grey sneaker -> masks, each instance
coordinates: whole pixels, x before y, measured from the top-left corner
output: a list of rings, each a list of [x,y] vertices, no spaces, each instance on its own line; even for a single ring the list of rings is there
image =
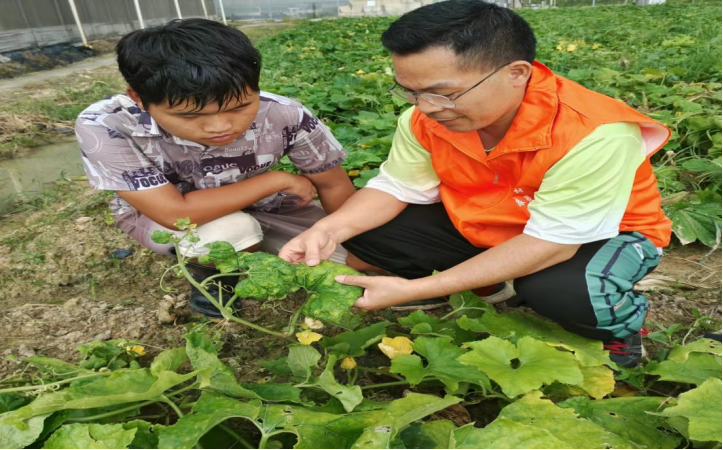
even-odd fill
[[[604,343],[603,348],[609,351],[609,356],[611,360],[619,366],[630,369],[636,367],[639,363],[640,359],[647,356],[642,340],[642,337],[650,333],[644,326],[639,333],[622,340],[615,340]]]

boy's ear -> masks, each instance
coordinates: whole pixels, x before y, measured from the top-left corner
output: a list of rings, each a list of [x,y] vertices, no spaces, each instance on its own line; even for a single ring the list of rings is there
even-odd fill
[[[127,87],[126,92],[129,97],[140,107],[143,108],[143,105],[141,100],[137,93],[130,87]]]

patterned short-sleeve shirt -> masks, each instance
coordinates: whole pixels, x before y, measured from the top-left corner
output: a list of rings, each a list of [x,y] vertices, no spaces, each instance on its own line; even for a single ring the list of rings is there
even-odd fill
[[[172,183],[184,194],[194,190],[218,187],[244,180],[267,171],[284,156],[288,156],[301,173],[310,174],[320,173],[338,166],[348,154],[325,125],[298,102],[285,97],[261,91],[258,113],[249,129],[232,143],[216,147],[211,147],[178,138],[167,133],[127,95],[116,95],[91,105],[78,116],[75,129],[80,146],[85,170],[92,188],[117,191],[135,191],[149,189]],[[254,204],[251,209],[271,211],[280,207],[282,195],[275,194]],[[116,195],[110,205],[112,213],[117,216],[133,211],[132,207]]]

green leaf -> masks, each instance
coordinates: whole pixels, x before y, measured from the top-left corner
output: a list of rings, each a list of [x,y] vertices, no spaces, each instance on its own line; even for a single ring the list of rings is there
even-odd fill
[[[154,243],[159,244],[170,244],[175,237],[174,233],[168,231],[156,230],[151,233],[151,239]]]
[[[321,358],[321,354],[317,350],[310,346],[298,344],[289,345],[289,355],[287,359],[287,363],[289,368],[294,375],[304,380],[308,380],[312,373],[312,368],[316,366],[318,362]]]
[[[456,344],[461,344],[473,340],[477,337],[476,333],[462,329],[455,321],[441,319],[419,310],[405,317],[398,319],[398,322],[405,327],[410,328],[411,334],[437,336],[448,336],[452,338]]]
[[[184,231],[190,228],[191,228],[191,222],[189,217],[184,217],[186,218],[180,218],[175,221],[174,226],[180,230]]]
[[[721,342],[706,338],[702,338],[687,344],[674,347],[668,355],[667,359],[679,363],[683,364],[687,361],[690,354],[694,352],[707,353],[714,355],[721,356],[722,350],[722,346]]]
[[[300,404],[304,404],[300,396],[302,391],[290,384],[284,383],[241,383],[241,386],[246,389],[252,391],[261,399],[268,402],[287,402]]]
[[[193,448],[200,438],[217,425],[231,418],[245,418],[255,423],[261,410],[261,403],[257,401],[246,403],[226,397],[220,394],[209,392],[203,392],[193,408],[192,412],[179,419],[175,424],[160,431],[158,448],[169,448],[186,449]]]
[[[176,371],[185,362],[189,360],[186,353],[186,349],[182,347],[177,347],[179,348],[168,349],[161,352],[154,360],[151,364],[150,369],[151,373],[156,376],[165,370],[172,371]]]
[[[668,399],[660,397],[625,397],[592,401],[584,397],[576,397],[557,404],[563,408],[572,408],[583,418],[588,419],[615,434],[632,442],[641,448],[677,448],[681,441],[680,437],[665,431],[668,424],[661,418],[647,413],[652,412],[657,412]]]
[[[467,352],[450,343],[447,338],[437,338],[419,337],[412,343],[413,351],[425,357],[428,366],[423,366],[421,359],[416,355],[404,355],[396,357],[392,362],[390,372],[402,374],[412,385],[419,384],[424,377],[435,378],[442,382],[452,391],[457,391],[460,382],[468,382],[489,388],[489,380],[485,374],[476,369],[460,363],[457,359]]]
[[[338,326],[347,329],[353,329],[359,326],[361,322],[360,317],[352,313],[350,309],[363,292],[362,288],[344,285],[335,281],[335,277],[339,275],[346,275],[361,276],[364,275],[346,266],[327,261],[323,261],[318,265],[311,267],[304,265],[299,265],[297,271],[297,282],[305,288],[311,294],[302,308],[302,312],[307,316],[318,319],[326,323]]]
[[[275,376],[279,377],[283,377],[292,375],[291,371],[288,364],[288,357],[283,357],[273,360],[263,361],[259,362],[259,365],[271,373]]]
[[[320,341],[320,345],[326,349],[328,353],[335,355],[340,359],[347,357],[359,357],[364,355],[366,348],[379,342],[385,335],[386,329],[391,322],[383,321],[357,330],[344,332],[333,337],[325,337]]]
[[[30,418],[19,426],[4,420],[5,415],[0,415],[0,448],[9,449],[13,448],[17,449],[24,448],[28,446],[37,440],[43,431],[45,419],[51,414],[42,414]]]
[[[333,414],[319,411],[318,409],[272,405],[262,409],[258,417],[262,420],[261,429],[262,433],[268,434],[280,430],[285,430],[298,436],[298,442],[294,447],[298,449],[343,448],[350,448],[355,441],[361,436],[365,428],[373,425],[386,416],[386,410],[374,410],[344,414]]]
[[[127,448],[133,441],[136,431],[135,429],[126,430],[121,424],[89,424],[73,423],[75,424],[64,425],[49,437],[43,448],[50,449],[116,449]]]
[[[558,439],[550,432],[544,429],[525,425],[506,418],[499,418],[483,429],[479,429],[470,424],[453,431],[452,438],[452,446],[444,448],[467,449],[492,449],[496,448],[521,449],[527,448],[544,449],[557,449],[576,448]]]
[[[259,252],[248,255],[244,259],[244,264],[248,266],[245,278],[239,281],[235,288],[235,292],[239,298],[260,300],[275,299],[282,299],[299,289],[296,279],[297,268],[277,256]]]
[[[42,432],[36,441],[36,444],[33,446],[37,446],[39,442],[44,442],[46,439],[69,419],[71,415],[71,411],[65,410],[63,411],[59,411],[51,414],[46,418]],[[93,411],[91,410],[75,410],[78,411]]]
[[[367,182],[379,174],[379,168],[369,170],[365,170],[361,171],[360,176],[353,181],[354,186],[360,189],[366,186]]]
[[[685,363],[680,363],[673,360],[667,360],[660,363],[652,362],[645,366],[644,371],[650,374],[659,376],[661,381],[669,381],[699,385],[706,381],[710,377],[720,378],[722,369],[721,358],[722,357],[706,353],[690,353]],[[682,357],[680,353],[677,358]]]
[[[129,448],[134,449],[153,449],[158,448],[159,436],[160,431],[167,427],[159,424],[152,424],[143,420],[132,420],[134,421],[125,422],[121,424],[125,430],[136,430],[133,440]]]
[[[593,398],[600,399],[613,391],[615,387],[615,381],[614,372],[606,366],[593,366],[589,367],[581,366],[580,370],[583,376],[583,382],[578,385],[582,390]]]
[[[21,393],[15,393],[12,392],[0,394],[0,414],[17,409],[31,402],[33,400],[26,396]]]
[[[468,317],[463,317],[457,321],[462,328],[481,333],[486,333],[515,342],[522,337],[528,337],[545,342],[556,347],[561,347],[573,352],[582,366],[593,366],[611,363],[601,341],[588,339],[565,330],[557,324],[547,319],[520,312],[515,312],[507,314],[494,314],[490,312],[477,319],[472,319]]]
[[[346,386],[338,383],[334,376],[334,367],[337,360],[337,356],[330,355],[325,369],[319,377],[316,383],[329,394],[340,401],[347,412],[352,412],[356,406],[362,402],[363,398],[360,386]]]
[[[248,254],[243,252],[236,252],[234,248],[230,243],[223,241],[209,243],[204,246],[209,249],[209,253],[198,258],[199,263],[205,265],[212,265],[222,273],[227,273],[243,271],[247,268],[245,261]]]
[[[377,166],[383,161],[380,157],[373,153],[362,151],[354,151],[356,152],[351,152],[343,163],[344,170],[357,169],[362,169],[366,166],[371,164]]]
[[[500,413],[497,420],[502,419],[509,419],[524,425],[548,431],[556,438],[566,443],[568,448],[632,448],[631,442],[610,432],[596,423],[579,417],[573,409],[559,407],[550,401],[541,398],[541,393],[537,391],[528,394],[515,402],[505,407]]]
[[[508,341],[493,336],[485,340],[473,342],[467,344],[473,350],[458,359],[464,364],[473,366],[486,373],[489,378],[499,384],[505,394],[512,398],[539,388],[544,384],[550,384],[556,381],[567,384],[577,385],[583,382],[583,377],[574,357],[571,353],[558,350],[544,342],[528,337],[523,337],[517,341],[517,346]],[[512,361],[517,361],[516,368]]]
[[[222,363],[217,355],[217,350],[211,339],[206,335],[203,329],[197,329],[188,333],[184,336],[186,340],[186,353],[194,368],[208,370],[209,376],[203,378],[201,387],[210,389],[233,397],[259,398],[254,392],[244,388],[239,384],[231,368]]]
[[[340,285],[337,287],[328,287],[311,294],[302,308],[302,312],[306,315],[320,320],[326,323],[350,330],[357,328],[361,323],[361,318],[357,315],[351,312],[351,308],[359,297],[363,294],[363,289],[355,286],[346,286]]]
[[[125,360],[121,359],[125,353],[125,347],[135,344],[134,342],[123,339],[116,339],[105,341],[96,340],[77,346],[76,350],[80,352],[83,360],[79,366],[84,369],[98,369],[103,367],[107,367],[112,370],[122,367],[128,364]]]
[[[495,312],[494,306],[488,303],[471,291],[468,290],[451,295],[449,301],[450,306],[453,308],[453,316],[458,316],[465,315],[470,318],[477,318],[488,312]]]
[[[31,403],[17,410],[7,413],[0,417],[0,425],[10,424],[20,428],[24,428],[23,421],[32,417],[67,409],[90,409],[143,401],[157,398],[167,390],[197,376],[198,371],[183,375],[167,371],[162,372],[156,377],[152,375],[148,369],[141,369],[133,370],[121,369],[108,375],[89,380],[83,384],[69,387],[59,391],[41,395]]]
[[[444,449],[453,448],[450,440],[452,436],[452,432],[456,427],[450,420],[435,420],[422,423],[417,422],[413,423],[401,432],[399,435],[404,444],[404,448],[411,449]]]
[[[695,205],[690,207],[669,212],[668,215],[673,223],[673,231],[683,245],[689,244],[698,240],[706,246],[713,247],[720,245],[721,235],[721,222],[720,218],[696,211]]]
[[[58,378],[62,379],[74,377],[93,372],[58,359],[42,356],[32,356],[34,357],[23,358],[23,360],[27,362],[44,374],[50,375],[54,378]]]
[[[392,401],[387,408],[385,417],[366,429],[351,448],[388,448],[402,429],[413,422],[421,419],[450,406],[459,403],[461,399],[449,396],[443,398],[422,394],[411,393],[404,398]]]
[[[682,417],[688,420],[687,427],[687,436],[691,439],[697,441],[712,441],[721,442],[722,430],[721,426],[723,419],[721,413],[722,409],[721,402],[722,395],[721,382],[720,378],[710,378],[698,387],[679,396],[677,405],[664,410],[660,415],[666,417]]]

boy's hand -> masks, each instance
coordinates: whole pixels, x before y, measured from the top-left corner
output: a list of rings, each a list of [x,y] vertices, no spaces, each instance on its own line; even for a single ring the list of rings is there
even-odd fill
[[[286,174],[288,175],[286,183],[286,187],[281,191],[299,198],[297,202],[298,206],[305,206],[317,197],[317,191],[315,186],[310,180],[303,176],[292,174]]]

